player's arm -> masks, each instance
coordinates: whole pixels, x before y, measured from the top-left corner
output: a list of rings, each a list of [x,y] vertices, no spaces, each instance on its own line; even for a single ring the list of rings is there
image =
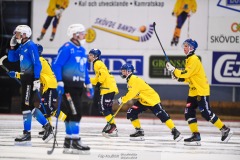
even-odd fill
[[[29,46],[29,50],[28,50],[30,54],[32,62],[34,66],[34,77],[35,79],[39,79],[40,77],[40,73],[42,69],[42,67],[41,63],[39,59],[39,54],[37,48],[38,47]]]
[[[59,49],[58,54],[58,55],[52,66],[52,68],[56,77],[56,78],[58,82],[61,81],[62,81],[62,68],[63,66],[69,58],[70,57],[70,53],[69,55],[68,52],[67,48],[62,47],[62,48]]]
[[[173,73],[174,73],[174,75],[178,78],[186,78],[184,79],[188,78],[187,79],[191,77],[193,73],[194,73],[198,63],[195,61],[191,61],[185,68],[184,70],[176,69],[175,69]]]
[[[11,62],[15,62],[19,60],[20,60],[19,51],[19,49],[15,50],[11,49],[10,51],[9,49],[8,56],[8,60]]]
[[[132,87],[128,88],[128,91],[126,95],[122,97],[121,96],[122,103],[126,103],[130,100],[131,100],[138,95],[140,91],[137,85],[133,85]],[[139,83],[134,83],[137,84]]]

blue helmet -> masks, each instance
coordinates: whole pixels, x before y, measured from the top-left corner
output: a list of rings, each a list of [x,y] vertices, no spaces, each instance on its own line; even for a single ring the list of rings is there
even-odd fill
[[[98,49],[91,49],[89,53],[89,54],[93,54],[94,56],[99,58],[101,55],[101,51]]]
[[[134,69],[133,65],[128,63],[124,64],[121,68],[121,72],[123,70],[125,70],[129,72],[133,73]],[[122,72],[121,75],[122,78],[126,78],[127,76],[126,75],[122,75]]]
[[[39,57],[42,53],[43,49],[42,45],[38,44],[36,44],[38,49]]]
[[[192,46],[194,51],[197,49],[198,45],[198,44],[195,40],[189,39],[188,39],[184,41],[183,44],[183,46],[186,42],[191,48]]]

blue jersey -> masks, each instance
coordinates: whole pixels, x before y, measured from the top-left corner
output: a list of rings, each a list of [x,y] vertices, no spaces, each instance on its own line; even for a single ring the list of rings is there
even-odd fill
[[[84,81],[86,85],[90,84],[90,78],[87,69],[87,64],[88,66],[86,51],[83,47],[79,46],[77,46],[71,42],[67,42],[59,49],[57,58],[56,59],[52,67],[54,72],[57,79],[57,81],[62,81],[68,86],[74,86],[78,87],[81,85],[78,85]]]
[[[35,80],[40,78],[40,73],[42,68],[41,63],[39,59],[39,55],[38,50],[36,45],[33,41],[29,40],[23,44],[19,44],[21,45],[15,50],[9,50],[8,55],[8,60],[11,62],[15,62],[19,60],[20,60],[20,68],[22,73],[24,73],[24,75],[34,75]]]

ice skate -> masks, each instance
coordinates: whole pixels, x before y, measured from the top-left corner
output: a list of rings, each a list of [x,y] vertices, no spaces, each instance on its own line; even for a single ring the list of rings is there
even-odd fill
[[[38,132],[38,138],[42,138],[44,134],[45,130],[43,125],[42,127],[42,131]]]
[[[64,142],[63,146],[64,150],[63,151],[64,154],[72,154],[71,143],[72,143],[72,139],[67,137],[66,136]]]
[[[144,135],[144,130],[140,128],[136,128],[136,129],[135,133],[131,134],[130,135],[130,140],[133,141],[144,141],[145,140]]]
[[[176,47],[179,42],[179,37],[174,37],[171,42],[171,46],[173,46],[174,44]]]
[[[37,39],[37,41],[39,41],[43,39],[44,35],[42,32],[41,34]]]
[[[55,36],[56,35],[52,33],[50,39],[50,41],[53,41]]]
[[[107,138],[112,137],[118,137],[118,132],[117,128],[115,124],[111,124],[107,125],[104,129],[103,128],[102,135]]]
[[[15,139],[15,145],[18,146],[32,146],[31,139],[31,132],[30,132],[23,130],[23,135],[21,135],[16,138]]]
[[[42,138],[44,141],[46,143],[52,139],[53,137],[53,127],[49,124],[51,123],[47,123],[44,127],[45,131],[44,134]]]
[[[172,132],[171,132],[173,136],[174,141],[178,142],[184,137],[182,137],[180,132],[174,127],[172,130]]]
[[[72,139],[72,143],[71,147],[73,155],[74,154],[90,154],[90,147],[86,146],[88,145],[83,145],[81,141],[81,138],[77,138],[79,139]]]
[[[222,134],[221,141],[222,141],[227,143],[233,134],[233,131],[229,130],[231,129],[225,126],[223,126],[221,130],[220,130]]]
[[[198,132],[194,132],[190,138],[184,139],[184,145],[191,146],[201,146],[201,140],[200,133]]]

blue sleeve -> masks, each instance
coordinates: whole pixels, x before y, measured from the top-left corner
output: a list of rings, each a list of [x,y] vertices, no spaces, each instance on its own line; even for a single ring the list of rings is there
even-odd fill
[[[89,64],[87,60],[86,66],[85,69],[86,67],[85,74],[85,84],[87,85],[91,83],[90,80],[88,69]]]
[[[8,53],[8,60],[11,62],[15,62],[19,60],[20,60],[19,51],[19,49],[15,50],[9,50]]]
[[[30,45],[29,48],[29,50],[31,57],[34,67],[34,78],[39,79],[40,77],[40,73],[42,69],[42,67],[41,63],[39,59],[39,54],[36,46]]]
[[[58,55],[56,59],[53,64],[52,68],[57,80],[58,81],[62,81],[62,68],[67,61],[69,59],[70,55],[68,52],[68,51],[67,47],[64,46],[60,48],[58,52]]]

